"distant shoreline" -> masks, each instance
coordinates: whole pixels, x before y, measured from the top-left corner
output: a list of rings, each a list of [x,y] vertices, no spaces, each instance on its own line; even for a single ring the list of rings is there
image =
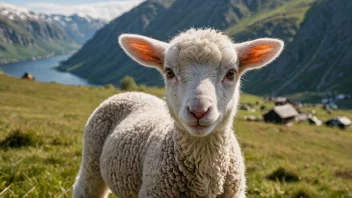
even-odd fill
[[[57,53],[53,53],[43,56],[35,56],[28,58],[18,60],[17,58],[17,60],[1,61],[0,60],[0,65],[6,65],[10,64],[26,62],[30,61],[34,61],[39,60],[46,59],[57,56],[62,55],[72,55],[76,52],[78,51],[76,49],[75,51],[67,52]]]
[[[36,81],[41,82],[51,82],[53,81],[62,84],[83,85],[94,86],[95,84],[88,82],[88,80],[67,72],[62,72],[55,69],[55,66],[59,65],[63,61],[67,60],[71,54],[60,54],[62,55],[51,56],[51,57],[39,59],[31,61],[25,61],[14,63],[4,65],[0,65],[0,70],[4,72],[7,75],[16,77],[21,78],[25,73],[29,73],[34,76]]]

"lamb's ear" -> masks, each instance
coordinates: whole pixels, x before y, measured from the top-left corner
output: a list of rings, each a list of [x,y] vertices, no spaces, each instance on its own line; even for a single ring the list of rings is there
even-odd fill
[[[239,68],[240,74],[248,70],[255,69],[259,68],[266,65],[270,63],[278,57],[282,51],[285,43],[281,40],[277,39],[266,38],[257,39],[252,41],[245,42],[237,44],[234,44],[235,50],[237,51],[239,60]]]
[[[122,34],[119,38],[119,43],[126,53],[133,59],[142,65],[150,67],[155,67],[160,70],[162,70],[166,48],[167,48],[168,44],[154,39],[143,36],[132,34]]]

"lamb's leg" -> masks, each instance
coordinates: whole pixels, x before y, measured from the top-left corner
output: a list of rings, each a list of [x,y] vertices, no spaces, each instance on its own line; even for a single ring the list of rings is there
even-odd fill
[[[108,188],[103,179],[101,174],[100,167],[100,159],[104,144],[105,140],[112,130],[115,125],[123,118],[122,113],[125,113],[121,107],[121,106],[125,105],[123,103],[114,101],[116,97],[111,97],[99,106],[93,113],[89,119],[87,123],[84,135],[84,143],[82,157],[82,161],[79,173],[74,184],[73,195],[74,198],[87,198],[91,197],[94,198],[107,197],[108,192]]]
[[[93,198],[107,197],[108,192],[108,188],[102,177],[100,167],[100,159],[105,141],[116,125],[118,125],[134,109],[135,102],[133,102],[136,97],[141,97],[137,93],[135,98],[132,93],[128,95],[124,94],[117,94],[104,101],[92,114],[87,123],[84,135],[84,144],[82,156],[82,162],[78,176],[74,185],[73,196],[75,198],[85,197],[83,198],[95,197]]]
[[[133,111],[144,105],[137,104],[134,101],[144,97],[143,95],[136,93],[126,93],[113,96],[103,102],[92,114],[87,123],[84,135],[84,144],[82,158],[82,162],[79,174],[74,185],[73,196],[75,198],[85,197],[84,198],[92,197],[96,198],[103,197],[107,197],[108,192],[108,188],[102,177],[100,168],[100,160],[105,140],[117,125],[127,116]]]
[[[100,158],[105,138],[109,133],[112,121],[108,119],[102,119],[99,109],[97,112],[93,113],[92,117],[89,119],[84,135],[84,145],[82,157],[82,161],[79,173],[77,177],[74,185],[73,196],[75,198],[100,198],[107,197],[108,192],[108,188],[103,179],[101,175],[100,168]]]
[[[95,168],[91,167],[88,166],[90,165],[82,165],[79,174],[76,179],[76,181],[74,185],[73,196],[75,198],[103,198],[107,197],[108,193],[108,188],[104,181],[103,180],[100,174]]]
[[[225,187],[224,192],[219,198],[244,198],[246,197],[245,190],[245,184],[246,183],[242,182],[239,184],[240,185],[236,187],[235,184],[231,184]]]
[[[246,185],[245,168],[241,151],[240,152],[240,147],[235,137],[236,136],[232,136],[232,143],[230,144],[232,147],[230,150],[230,161],[229,172],[228,172],[224,187],[224,193],[218,198],[245,198],[246,196]]]

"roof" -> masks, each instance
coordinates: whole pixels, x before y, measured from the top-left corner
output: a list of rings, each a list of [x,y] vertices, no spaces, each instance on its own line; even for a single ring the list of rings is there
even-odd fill
[[[286,102],[287,100],[287,98],[283,97],[277,97],[276,99],[275,97],[273,101],[276,102]]]
[[[293,117],[298,115],[298,113],[295,109],[291,104],[284,104],[286,105],[276,106],[274,107],[273,110],[275,112],[282,118],[284,118]]]
[[[344,116],[341,116],[334,118],[339,121],[343,124],[347,126],[347,125],[351,125],[352,123],[352,122],[348,117]]]
[[[309,117],[308,120],[309,120],[317,125],[321,125],[322,124],[322,120],[321,122],[317,117],[313,116],[311,117]]]
[[[296,117],[298,120],[306,120],[311,116],[305,113],[302,113],[300,114]]]

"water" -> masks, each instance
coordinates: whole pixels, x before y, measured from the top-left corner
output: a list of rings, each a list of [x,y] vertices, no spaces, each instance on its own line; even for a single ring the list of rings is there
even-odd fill
[[[45,82],[54,82],[62,84],[77,85],[87,85],[94,86],[89,83],[86,79],[76,76],[70,73],[61,72],[54,69],[54,67],[59,65],[60,61],[68,59],[70,55],[69,54],[65,54],[49,58],[31,61],[26,61],[17,63],[13,63],[4,65],[0,65],[0,70],[9,75],[21,78],[25,72],[29,72],[34,76],[36,81]]]

